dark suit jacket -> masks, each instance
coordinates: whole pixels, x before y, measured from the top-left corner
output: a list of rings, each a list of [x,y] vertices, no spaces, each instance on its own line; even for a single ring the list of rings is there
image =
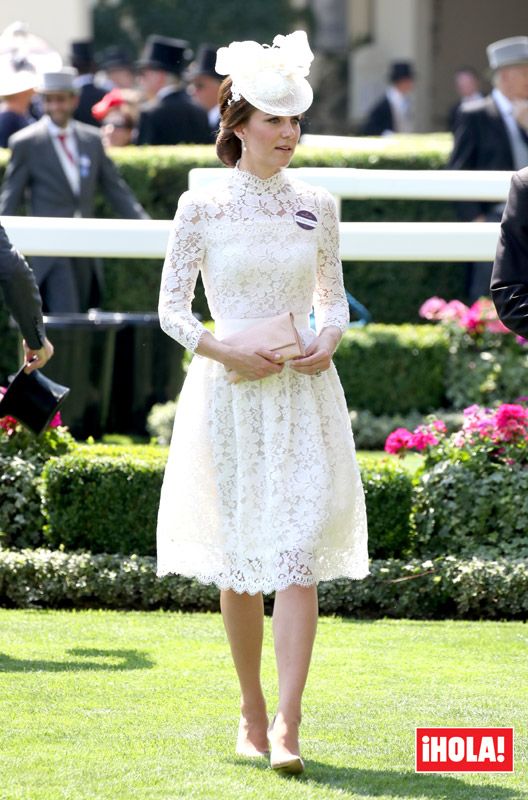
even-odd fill
[[[501,230],[491,280],[491,292],[499,317],[508,328],[528,339],[528,167],[514,174],[506,207],[501,224]]]
[[[95,194],[101,190],[119,216],[124,218],[139,219],[149,217],[104,151],[99,132],[93,127],[77,122],[73,123],[79,156],[84,162],[84,168],[80,183],[80,194],[75,196],[67,179],[54,147],[46,121],[43,119],[12,136],[9,142],[12,152],[7,168],[0,196],[0,215],[15,215],[25,199],[29,214],[33,216],[72,217],[79,213],[83,217],[94,217]],[[99,263],[91,260],[90,264],[99,288],[102,283],[102,271]],[[43,256],[34,259],[43,266],[61,261],[56,257]]]
[[[387,97],[385,95],[371,110],[368,115],[366,120],[360,130],[360,133],[367,136],[380,135],[388,130],[395,131],[395,124],[391,106]]]
[[[456,119],[454,146],[448,166],[449,169],[467,170],[505,170],[510,171],[515,169],[510,141],[506,126],[491,95],[466,105],[459,112]],[[460,217],[464,220],[471,221],[481,214],[486,214],[493,204],[480,202],[458,204]]]
[[[17,322],[29,347],[36,350],[43,346],[45,338],[40,295],[34,275],[24,258],[12,245],[4,229],[0,223],[0,286],[3,292],[9,310]]]
[[[144,106],[140,116],[137,144],[142,145],[168,145],[184,143],[206,144],[211,142],[211,133],[207,113],[193,102],[186,91],[182,89],[173,92]]]
[[[91,111],[92,106],[101,100],[106,94],[105,90],[91,83],[87,83],[81,87],[78,106],[74,114],[75,119],[83,123],[98,127],[100,126],[100,122],[93,117]]]

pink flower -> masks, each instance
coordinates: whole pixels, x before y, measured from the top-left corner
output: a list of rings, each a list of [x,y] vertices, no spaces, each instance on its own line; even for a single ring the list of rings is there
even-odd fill
[[[435,420],[431,423],[431,427],[435,430],[441,433],[445,433],[447,432],[447,428],[445,424],[442,420]]]
[[[456,300],[451,300],[446,306],[444,310],[443,319],[447,321],[456,321],[460,322],[468,311],[468,307],[460,301]]]
[[[5,430],[7,434],[12,434],[17,426],[18,422],[14,417],[9,416],[0,417],[0,429]],[[3,395],[6,393],[7,389],[4,387],[0,386],[0,394]]]
[[[470,333],[482,333],[485,328],[485,324],[477,308],[472,307],[466,311],[466,312],[462,318],[458,320],[460,325]]]
[[[391,454],[399,454],[403,451],[410,448],[413,435],[408,429],[402,428],[398,428],[387,437],[384,448],[385,451]]]
[[[49,424],[49,428],[54,428],[62,426],[62,421],[60,411],[55,414],[55,415]]]
[[[528,341],[528,339],[527,339],[520,335],[516,335],[516,342],[521,346],[527,343]]]
[[[521,437],[524,437],[528,431],[528,409],[523,406],[514,404],[504,404],[499,407],[495,414],[495,424],[497,431],[497,440],[508,441]]]
[[[425,319],[436,320],[442,319],[442,313],[447,305],[446,301],[442,298],[435,296],[431,297],[423,303],[419,310],[419,315]]]
[[[413,449],[420,451],[424,450],[426,447],[438,444],[438,439],[431,431],[424,427],[419,426],[412,435],[410,446]]]
[[[0,418],[0,429],[5,430],[7,434],[12,434],[18,425],[18,421],[14,418],[10,416],[7,416]]]
[[[497,318],[496,320],[488,320],[486,323],[486,327],[490,332],[495,333],[510,333],[509,329]]]

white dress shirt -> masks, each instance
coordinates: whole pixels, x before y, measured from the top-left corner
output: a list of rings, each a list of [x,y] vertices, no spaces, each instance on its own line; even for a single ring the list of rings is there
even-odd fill
[[[498,89],[494,88],[492,91],[492,95],[506,126],[510,140],[512,151],[515,170],[519,170],[528,165],[528,144],[524,141],[515,118],[512,102]]]
[[[394,85],[387,88],[386,95],[391,107],[395,124],[395,132],[400,133],[405,133],[412,132],[414,127],[411,100],[410,95],[401,93]]]
[[[65,128],[61,128],[54,123],[49,116],[45,116],[52,142],[64,172],[73,192],[77,197],[80,193],[80,178],[79,155],[77,144],[73,131],[73,127],[70,122]],[[65,143],[67,149],[71,154],[73,161],[68,157],[62,144],[58,137],[63,134],[66,136]]]

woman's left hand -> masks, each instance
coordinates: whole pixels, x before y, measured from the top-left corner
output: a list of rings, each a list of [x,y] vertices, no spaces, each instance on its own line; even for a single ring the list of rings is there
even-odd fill
[[[341,337],[341,331],[336,327],[330,327],[322,330],[318,336],[307,346],[303,357],[298,357],[287,362],[290,367],[301,373],[309,375],[317,375],[326,370],[329,369],[333,355]]]

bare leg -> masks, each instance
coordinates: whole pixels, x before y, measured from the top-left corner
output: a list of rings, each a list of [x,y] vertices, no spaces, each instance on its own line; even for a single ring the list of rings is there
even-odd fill
[[[241,689],[241,716],[237,746],[237,753],[248,755],[258,755],[268,750],[267,737],[267,726],[268,722],[265,699],[263,694],[260,677],[260,672],[263,636],[264,606],[261,592],[255,595],[239,594],[232,590],[222,590],[220,594],[220,604],[224,623]]]
[[[273,628],[279,684],[279,702],[271,740],[272,740],[275,760],[286,760],[293,755],[299,755],[299,743],[298,736],[301,719],[301,704],[303,691],[306,683],[317,626],[318,608],[317,585],[306,587],[292,585],[276,594],[273,615]]]

